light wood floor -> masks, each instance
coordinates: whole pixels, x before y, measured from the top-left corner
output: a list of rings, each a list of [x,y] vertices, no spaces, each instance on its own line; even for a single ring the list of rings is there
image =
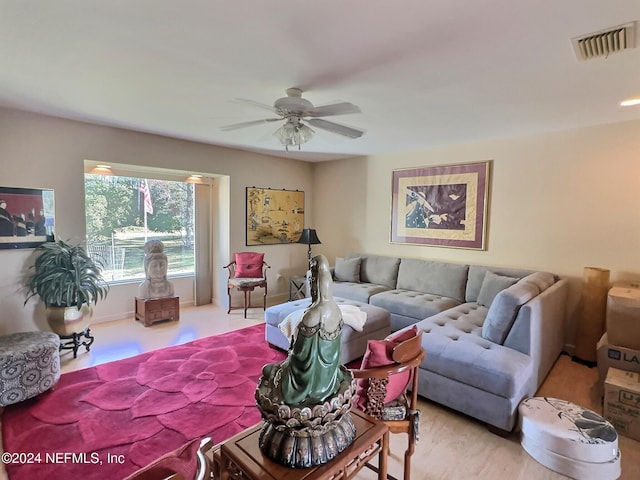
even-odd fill
[[[517,431],[504,438],[489,432],[484,424],[432,402],[421,400],[420,440],[412,461],[412,480],[500,479],[519,480],[546,480],[567,478],[547,469],[531,458],[520,446]],[[96,339],[90,352],[80,350],[75,360],[70,351],[62,354],[62,372],[68,372],[167,346],[180,344],[199,338],[250,326],[264,321],[263,310],[251,309],[247,319],[243,319],[242,310],[235,310],[228,314],[225,309],[213,306],[182,308],[180,322],[159,323],[147,328],[132,319],[96,324],[91,327]],[[568,356],[562,355],[537,394],[566,399],[602,414],[602,409],[596,394],[597,370],[572,362]],[[640,478],[640,442],[621,436],[618,444],[622,453],[622,479],[630,480]],[[391,435],[390,473],[402,479],[402,458],[406,443],[406,435]],[[375,479],[372,472],[364,471],[357,477],[363,479]],[[7,477],[0,470],[0,480]]]

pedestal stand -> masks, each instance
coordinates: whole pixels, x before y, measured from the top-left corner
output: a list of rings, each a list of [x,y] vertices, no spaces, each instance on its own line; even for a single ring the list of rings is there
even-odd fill
[[[179,321],[179,297],[174,296],[170,297],[166,297],[147,299],[135,297],[135,318],[147,327],[157,322],[168,320]]]
[[[90,329],[88,326],[85,330],[80,333],[73,333],[70,335],[58,335],[60,338],[60,351],[65,350],[73,350],[73,355],[75,359],[77,356],[77,352],[80,346],[85,346],[87,352],[89,351],[91,346],[94,341],[94,337],[90,333]]]
[[[581,302],[582,309],[575,342],[575,360],[593,367],[597,360],[597,344],[606,328],[605,324],[606,314],[607,296],[609,289],[609,270],[595,267],[585,267],[583,275],[583,288]]]

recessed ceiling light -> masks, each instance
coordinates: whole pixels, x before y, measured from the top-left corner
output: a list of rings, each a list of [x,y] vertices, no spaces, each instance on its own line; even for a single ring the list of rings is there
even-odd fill
[[[624,100],[620,102],[620,106],[631,106],[640,105],[640,97],[634,97],[636,98],[631,98]]]
[[[114,174],[112,170],[110,165],[98,164],[88,173],[94,174],[105,175],[112,175]]]
[[[192,174],[184,180],[186,181],[184,182],[191,183],[203,183],[203,178],[202,180],[203,175],[199,174]]]

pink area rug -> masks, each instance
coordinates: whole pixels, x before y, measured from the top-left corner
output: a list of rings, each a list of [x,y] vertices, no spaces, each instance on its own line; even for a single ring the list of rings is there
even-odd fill
[[[26,402],[6,407],[2,419],[4,451],[12,454],[17,463],[6,464],[10,480],[57,479],[77,478],[88,479],[122,478],[167,452],[175,449],[192,439],[209,436],[217,443],[260,421],[260,411],[255,407],[254,394],[263,364],[283,360],[285,353],[270,348],[264,338],[264,324],[211,337],[62,375],[54,389]]]

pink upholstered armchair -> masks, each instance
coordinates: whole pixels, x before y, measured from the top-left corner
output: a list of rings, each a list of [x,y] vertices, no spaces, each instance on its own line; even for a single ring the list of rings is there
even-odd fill
[[[240,252],[235,254],[235,259],[223,268],[228,268],[229,276],[227,284],[228,296],[228,313],[234,308],[244,308],[244,318],[246,318],[248,308],[252,308],[251,301],[251,293],[256,287],[260,287],[264,289],[263,302],[263,309],[266,309],[267,283],[266,270],[271,267],[264,260],[264,254],[252,252]],[[232,304],[231,292],[234,288],[244,293],[244,302],[243,307],[233,307]]]

